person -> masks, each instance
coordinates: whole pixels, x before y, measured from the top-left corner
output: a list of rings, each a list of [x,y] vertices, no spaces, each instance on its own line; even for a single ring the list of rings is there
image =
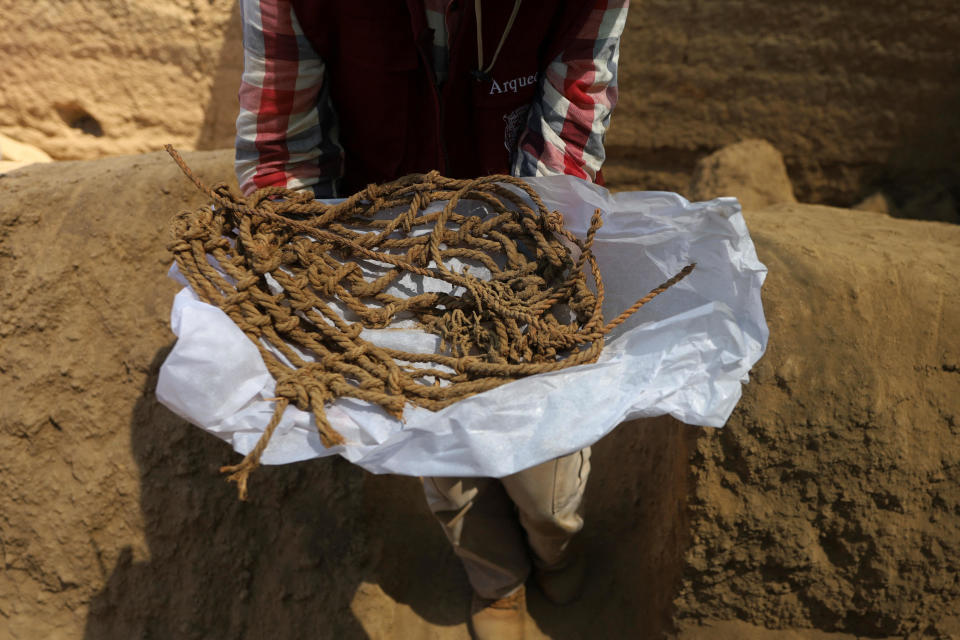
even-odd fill
[[[311,191],[318,198],[343,197],[371,184],[434,170],[455,179],[505,173],[520,177],[566,174],[601,184],[605,134],[616,102],[619,44],[630,0],[554,1],[490,0],[367,0],[347,2],[316,0],[240,0],[245,64],[240,90],[236,145],[236,173],[245,194],[269,185]],[[586,565],[572,542],[583,526],[583,495],[590,468],[589,447],[504,478],[423,478],[426,499],[463,563],[474,593],[470,621],[474,637],[506,639],[523,637],[526,581],[532,570],[546,597],[558,603],[575,599]]]

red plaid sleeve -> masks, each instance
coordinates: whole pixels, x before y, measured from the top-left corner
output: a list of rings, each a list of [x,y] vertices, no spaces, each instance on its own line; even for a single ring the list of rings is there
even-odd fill
[[[235,167],[242,190],[246,193],[265,186],[282,186],[294,189],[310,188],[321,197],[335,195],[335,182],[341,173],[342,149],[334,137],[335,118],[324,81],[325,66],[304,35],[289,0],[240,0],[243,27],[244,71],[239,92],[240,110],[237,122],[236,154]]]
[[[620,42],[629,6],[629,0],[598,0],[573,42],[549,65],[540,87],[539,98],[531,105],[526,128],[519,138],[512,169],[513,175],[522,176],[567,174],[594,181],[605,158],[604,137],[618,96],[617,75]]]

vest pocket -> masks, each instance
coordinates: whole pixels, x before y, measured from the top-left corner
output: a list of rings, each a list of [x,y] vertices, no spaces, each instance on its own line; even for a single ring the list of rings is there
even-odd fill
[[[502,81],[492,78],[488,81],[474,82],[473,93],[477,138],[484,164],[481,171],[485,174],[508,173],[512,157],[516,150],[516,144],[520,136],[525,129],[530,106],[538,95],[536,87],[536,73],[524,76],[525,80],[522,86],[516,79]]]
[[[341,124],[341,136],[346,152],[346,164],[345,171],[349,185],[358,189],[368,182],[382,182],[399,178],[405,158],[409,133],[406,115],[410,110],[410,72],[373,73],[367,80],[371,85],[353,79],[341,86],[334,84],[334,98]]]

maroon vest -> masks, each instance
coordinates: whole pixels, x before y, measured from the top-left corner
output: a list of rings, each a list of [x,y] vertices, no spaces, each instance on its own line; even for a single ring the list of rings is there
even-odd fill
[[[547,64],[566,47],[594,4],[575,0],[543,0],[522,2],[514,23],[488,77],[477,78],[476,19],[472,0],[455,0],[450,11],[458,13],[455,32],[450,34],[449,76],[441,88],[436,87],[432,65],[432,31],[427,26],[423,0],[291,0],[302,29],[326,66],[333,105],[338,115],[340,140],[344,148],[343,191],[350,194],[370,183],[388,181],[407,174],[437,170],[447,176],[460,178],[509,172],[510,155]],[[488,66],[505,28],[515,0],[483,0],[482,19],[484,67]]]

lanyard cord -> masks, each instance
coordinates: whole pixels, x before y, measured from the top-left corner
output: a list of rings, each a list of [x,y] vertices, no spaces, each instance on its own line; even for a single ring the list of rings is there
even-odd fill
[[[478,72],[480,76],[486,76],[492,69],[495,63],[503,45],[514,23],[522,0],[515,0],[512,11],[498,45],[488,66],[484,70],[483,65],[483,50],[481,4],[481,0],[475,0],[475,11],[477,26],[477,42],[478,64]]]

